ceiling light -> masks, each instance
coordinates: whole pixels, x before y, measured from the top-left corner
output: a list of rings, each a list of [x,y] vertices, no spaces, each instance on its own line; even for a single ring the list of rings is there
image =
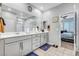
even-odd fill
[[[44,10],[44,7],[41,6],[40,9],[43,10]]]
[[[8,8],[8,11],[11,11],[11,8]]]

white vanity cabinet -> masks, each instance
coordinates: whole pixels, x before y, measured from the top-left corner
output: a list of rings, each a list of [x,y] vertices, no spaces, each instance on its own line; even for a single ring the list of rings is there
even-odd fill
[[[32,49],[34,50],[40,47],[40,34],[34,34],[36,35],[32,35]]]
[[[42,33],[38,33],[27,35],[17,36],[4,38],[1,40],[0,41],[0,57],[1,55],[10,56],[22,56],[26,55],[34,50],[38,48],[46,43],[47,43],[48,37],[48,33],[46,32],[47,33],[44,32]]]
[[[32,47],[31,49],[32,45],[31,38],[27,38],[27,39],[22,41],[23,43],[22,47],[23,45],[22,55],[25,55],[31,52],[32,51]]]
[[[32,51],[31,46],[32,45],[31,42],[31,36],[20,36],[22,37],[18,37],[5,39],[5,56],[18,56],[25,55],[31,52]]]
[[[26,38],[26,36],[16,36],[18,37],[14,37],[6,38],[5,41],[5,56],[18,56],[23,55],[21,53],[22,45],[21,40],[27,39]]]
[[[15,43],[6,44],[5,47],[5,56],[19,56],[20,54],[20,47],[19,42],[13,42]]]
[[[0,40],[0,56],[3,56],[4,54],[4,40]]]

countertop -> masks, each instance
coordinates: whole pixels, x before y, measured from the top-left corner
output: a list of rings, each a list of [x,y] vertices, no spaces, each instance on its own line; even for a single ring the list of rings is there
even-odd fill
[[[44,31],[46,32],[28,32],[30,33],[22,32],[10,32],[0,33],[0,39],[2,39],[14,37],[23,36],[36,34],[45,33],[49,31]]]

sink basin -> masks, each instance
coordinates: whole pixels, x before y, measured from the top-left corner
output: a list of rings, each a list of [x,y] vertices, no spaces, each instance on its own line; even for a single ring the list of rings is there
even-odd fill
[[[18,32],[14,33],[17,34],[21,34]]]
[[[1,33],[0,37],[3,38],[13,37],[26,35],[26,33],[20,32],[8,32],[4,33]]]

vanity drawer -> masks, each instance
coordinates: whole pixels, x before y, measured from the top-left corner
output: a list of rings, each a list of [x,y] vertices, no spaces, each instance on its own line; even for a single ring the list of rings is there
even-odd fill
[[[40,42],[40,38],[38,37],[33,39],[33,43],[35,43]]]
[[[27,35],[25,39],[28,39],[32,37],[31,35]]]
[[[41,37],[45,37],[45,34],[41,34]]]
[[[5,43],[7,43],[5,44],[17,41],[26,39],[26,36],[21,36],[23,37],[14,37],[5,39]]]
[[[35,35],[38,37],[40,37],[40,34]]]
[[[34,34],[36,35],[32,35],[32,37],[40,37],[40,34]]]
[[[33,44],[33,50],[39,48],[40,47],[40,43],[35,43],[37,44]]]

